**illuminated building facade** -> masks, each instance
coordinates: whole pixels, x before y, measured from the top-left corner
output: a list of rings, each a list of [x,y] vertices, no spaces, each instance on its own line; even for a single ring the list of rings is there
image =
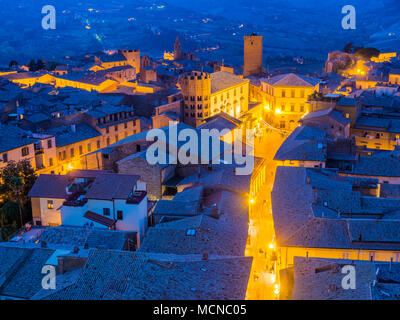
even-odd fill
[[[182,77],[181,82],[182,93],[184,100],[184,122],[192,126],[196,127],[203,123],[204,119],[219,113],[224,112],[233,117],[238,118],[248,110],[249,90],[249,80],[242,79],[228,72],[221,71],[212,74],[197,72],[193,72]]]

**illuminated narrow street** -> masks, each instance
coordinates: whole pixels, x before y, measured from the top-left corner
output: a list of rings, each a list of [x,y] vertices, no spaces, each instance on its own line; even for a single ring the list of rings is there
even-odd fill
[[[274,232],[271,203],[271,193],[273,186],[276,168],[273,158],[285,138],[281,133],[268,129],[263,129],[261,137],[255,137],[255,156],[264,158],[266,162],[267,172],[266,182],[256,198],[249,203],[249,217],[250,221],[249,230],[249,240],[245,255],[253,257],[252,269],[247,291],[247,299],[252,300],[279,299],[279,294],[276,285],[280,282],[275,273],[276,268],[275,264],[274,253],[275,246],[274,239]]]

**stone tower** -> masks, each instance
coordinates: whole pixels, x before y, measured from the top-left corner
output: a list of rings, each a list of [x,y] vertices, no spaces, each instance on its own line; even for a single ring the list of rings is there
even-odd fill
[[[189,74],[183,76],[180,82],[184,101],[183,114],[183,118],[185,123],[191,126],[196,127],[202,124],[204,118],[207,118],[210,114],[210,106],[211,84],[211,76],[207,73],[194,71]]]
[[[260,76],[262,73],[262,68],[263,46],[263,36],[258,36],[254,33],[250,36],[244,36],[244,64],[243,73],[244,77],[251,76],[251,75],[256,76]]]
[[[141,65],[140,50],[120,50],[120,54],[122,54],[127,60],[128,64],[136,68],[136,74],[140,73]]]
[[[179,36],[177,36],[176,39],[174,46],[174,58],[175,60],[179,60],[182,59],[182,48],[179,38]]]

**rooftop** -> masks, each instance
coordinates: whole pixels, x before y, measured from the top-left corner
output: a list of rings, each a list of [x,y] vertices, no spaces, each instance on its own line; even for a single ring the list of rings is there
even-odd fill
[[[285,74],[275,76],[268,79],[266,77],[260,80],[274,86],[289,86],[310,87],[314,87],[319,84],[321,80],[319,79],[313,78],[298,74],[291,73]]]
[[[220,71],[211,74],[211,93],[215,93],[229,88],[235,86],[249,82],[249,80],[244,80],[239,77],[238,77],[231,73],[224,71]]]
[[[288,246],[316,248],[369,249],[394,250],[400,248],[400,237],[398,233],[400,226],[400,200],[374,196],[378,189],[378,180],[372,179],[344,177],[331,170],[294,167],[278,167],[272,194],[272,203],[274,224],[276,232],[277,241],[280,246]]]
[[[301,257],[295,257],[294,264],[294,284],[292,296],[293,300],[398,300],[400,289],[400,263],[391,263],[363,261],[354,261],[334,259],[309,259]],[[344,265],[353,265],[356,269],[356,288],[345,290],[342,286],[343,275],[340,271]]]
[[[3,124],[0,124],[0,152],[4,152],[33,144],[36,140],[29,137],[28,133],[21,129],[16,126]]]
[[[92,252],[77,282],[62,290],[45,298],[53,300],[165,300],[182,300],[233,299],[244,299],[250,272],[252,259],[244,257],[240,258],[232,258],[202,261],[188,261],[184,262],[172,261],[163,261],[157,260],[146,254],[99,250]]]
[[[296,128],[286,140],[282,144],[275,155],[274,160],[278,160],[283,161],[287,160],[310,161],[327,161],[326,133],[318,129],[307,126],[301,126]]]
[[[73,144],[82,141],[101,136],[101,133],[96,130],[90,126],[81,122],[80,124],[76,124],[74,128],[67,126],[54,127],[49,129],[47,132],[54,135],[56,139],[56,143],[57,147],[60,147]]]

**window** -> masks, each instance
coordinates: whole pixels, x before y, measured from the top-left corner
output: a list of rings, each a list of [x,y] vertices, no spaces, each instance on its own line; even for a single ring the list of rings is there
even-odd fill
[[[295,105],[291,105],[291,112],[294,112],[295,110]]]
[[[286,91],[284,90],[282,90],[282,97],[286,97]]]
[[[196,229],[188,229],[186,235],[189,236],[195,236],[196,232]]]
[[[103,208],[103,215],[106,216],[110,216],[110,208]]]
[[[280,128],[282,128],[280,129],[285,128],[285,121],[280,121]]]
[[[294,98],[295,96],[295,91],[293,88],[291,91],[291,97]]]
[[[300,96],[301,98],[305,98],[305,91],[303,90],[300,91]]]
[[[115,140],[116,142],[120,140],[119,139],[118,134],[115,135]]]
[[[117,210],[117,220],[123,220],[123,211],[121,210]]]
[[[99,139],[97,142],[97,149],[100,149],[101,148],[101,144]]]
[[[350,117],[349,113],[346,113],[345,116],[348,120]]]
[[[87,146],[87,151],[90,152],[91,152],[91,143],[88,143]]]
[[[106,142],[107,146],[111,145],[110,144],[110,139],[111,138],[107,137]]]
[[[74,148],[71,148],[70,151],[70,155],[72,159],[74,156]]]
[[[52,148],[52,140],[47,140],[47,146],[49,149]]]
[[[23,157],[29,155],[29,148],[27,147],[23,147],[25,148],[22,148],[21,152]]]
[[[82,155],[83,153],[83,148],[80,144],[79,149],[79,154]]]
[[[304,112],[304,105],[300,105],[300,112]]]
[[[60,160],[65,160],[66,158],[66,151],[61,151],[63,152],[59,152],[59,156]]]
[[[114,128],[116,133],[118,130],[118,125],[117,124]]]
[[[106,130],[106,134],[110,133],[109,132],[109,127],[107,127]]]
[[[5,153],[2,155],[3,161],[4,162],[8,162],[8,155],[9,154]]]
[[[124,128],[127,129],[128,125],[127,123],[124,123]]]
[[[48,199],[47,204],[48,209],[54,209],[54,205],[53,200],[49,200]]]
[[[49,166],[53,166],[53,158],[49,158]]]

